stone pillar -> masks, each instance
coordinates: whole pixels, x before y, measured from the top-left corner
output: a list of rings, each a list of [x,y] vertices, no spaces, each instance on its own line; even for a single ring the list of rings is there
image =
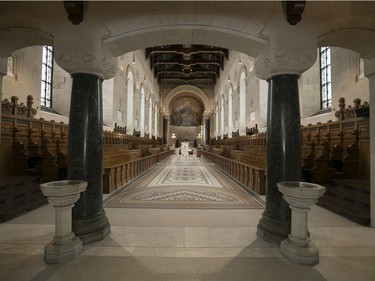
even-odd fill
[[[375,125],[374,127],[375,121],[375,114],[370,114],[370,176],[370,202],[371,212],[370,210],[371,227],[375,229],[375,170]],[[371,60],[372,61],[365,60],[365,64],[364,69],[365,75],[369,80],[369,99],[370,103],[375,101],[375,59]]]
[[[210,118],[208,115],[204,120],[205,124],[204,126],[205,128],[205,145],[210,145]]]
[[[267,80],[269,85],[268,94],[267,135],[266,208],[258,224],[257,235],[266,241],[278,244],[283,240],[287,238],[291,227],[291,214],[290,209],[277,187],[277,182],[284,181],[298,181],[301,179],[300,122],[298,79],[301,73],[311,67],[315,61],[317,49],[315,44],[305,45],[301,45],[301,41],[297,46],[293,44],[293,39],[287,45],[288,40],[276,36],[265,48],[261,54],[255,60],[255,73],[258,78]]]
[[[163,119],[163,137],[162,144],[167,145],[168,141],[168,126],[169,120],[167,116],[164,116]]]
[[[103,183],[102,156],[102,139],[103,123],[102,100],[102,81],[112,77],[116,74],[117,68],[117,61],[106,50],[98,49],[91,49],[71,51],[66,51],[57,47],[55,49],[55,60],[61,67],[71,73],[73,80],[69,121],[68,156],[68,180],[82,180],[87,181],[88,185],[86,191],[82,192],[81,196],[73,209],[73,231],[82,241],[84,245],[104,238],[110,232],[110,225],[102,205]]]

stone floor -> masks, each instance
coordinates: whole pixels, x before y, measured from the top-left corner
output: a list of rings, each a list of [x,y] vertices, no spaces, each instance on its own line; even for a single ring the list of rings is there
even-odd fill
[[[68,263],[60,265],[46,265],[43,260],[43,246],[52,240],[54,232],[54,220],[52,207],[47,205],[1,225],[0,230],[0,280],[8,281],[33,280],[168,280],[228,280],[232,281],[247,280],[320,280],[355,281],[375,280],[375,230],[358,225],[316,206],[311,210],[309,227],[312,239],[320,252],[320,263],[314,266],[298,265],[283,258],[278,247],[260,240],[256,236],[256,226],[263,210],[198,210],[128,209],[108,208],[106,211],[111,223],[111,233],[104,240],[85,247],[80,257]]]
[[[358,225],[315,205],[309,215],[309,228],[312,240],[320,252],[320,263],[314,266],[299,265],[285,259],[277,246],[265,242],[256,237],[256,227],[262,213],[263,209],[156,209],[134,208],[104,208],[111,223],[111,232],[104,240],[85,246],[81,255],[73,261],[58,265],[45,265],[43,258],[44,245],[50,242],[54,234],[54,213],[50,204],[0,225],[0,280],[9,281],[34,280],[81,280],[94,281],[98,280],[163,281],[224,281],[257,280],[318,281],[322,280],[351,281],[375,280],[375,229]]]

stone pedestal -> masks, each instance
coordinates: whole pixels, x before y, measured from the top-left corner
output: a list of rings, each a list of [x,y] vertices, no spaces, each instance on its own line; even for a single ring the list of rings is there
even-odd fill
[[[55,235],[52,242],[45,246],[45,262],[49,264],[60,263],[68,261],[79,255],[82,249],[82,242],[72,231],[72,209],[75,203],[79,198],[81,192],[85,190],[88,182],[75,180],[77,181],[58,181],[45,183],[40,185],[43,194],[48,197],[48,201],[54,206],[55,214]]]
[[[281,250],[285,258],[300,264],[315,264],[319,262],[319,251],[312,243],[307,234],[308,232],[308,212],[311,206],[317,202],[317,199],[323,195],[325,191],[325,187],[316,184],[294,181],[286,181],[277,183],[280,192],[284,194],[284,198],[290,205],[288,206],[292,209],[291,229],[291,233],[289,234],[289,238],[281,242]]]

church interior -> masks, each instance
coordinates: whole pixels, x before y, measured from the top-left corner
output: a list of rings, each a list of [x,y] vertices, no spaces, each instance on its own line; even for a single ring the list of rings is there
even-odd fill
[[[370,113],[370,103],[375,97],[375,1],[27,1],[1,1],[0,6],[0,94],[1,98],[0,173],[0,280],[238,280],[375,280],[375,233],[375,134],[369,130],[375,119]]]

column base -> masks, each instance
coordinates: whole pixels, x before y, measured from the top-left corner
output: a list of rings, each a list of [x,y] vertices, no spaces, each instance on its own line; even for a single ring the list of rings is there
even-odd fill
[[[82,241],[84,245],[97,241],[102,240],[110,231],[110,225],[107,217],[106,217],[104,213],[98,217],[92,219],[84,220],[73,220],[73,231]]]
[[[62,245],[57,245],[52,242],[46,245],[45,248],[45,262],[48,264],[54,264],[66,262],[71,260],[78,256],[82,250],[82,242],[78,237],[74,237],[70,243]]]
[[[310,243],[308,243],[304,246],[299,246],[294,244],[290,239],[285,239],[287,240],[282,241],[280,247],[282,253],[284,257],[298,264],[313,265],[317,264],[319,261],[319,252],[317,248]]]
[[[290,232],[291,226],[291,225],[292,224],[281,221],[275,220],[263,215],[263,216],[260,220],[258,225],[257,226],[257,236],[265,241],[278,245],[280,245],[281,241],[287,239]]]

